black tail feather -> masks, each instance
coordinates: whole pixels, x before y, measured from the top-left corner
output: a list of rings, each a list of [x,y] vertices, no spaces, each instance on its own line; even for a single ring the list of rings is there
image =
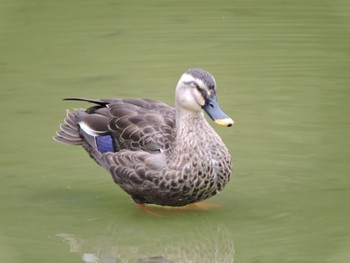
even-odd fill
[[[105,106],[105,105],[109,104],[109,102],[101,100],[95,99],[79,98],[65,98],[62,100],[75,101],[81,101],[97,104],[101,106]]]

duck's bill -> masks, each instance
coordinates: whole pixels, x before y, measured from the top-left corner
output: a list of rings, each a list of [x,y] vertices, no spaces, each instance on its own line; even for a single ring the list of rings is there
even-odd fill
[[[202,107],[202,108],[215,123],[219,125],[229,127],[233,125],[234,123],[234,121],[226,114],[222,111],[216,99],[216,97],[207,97],[205,101],[205,103]]]

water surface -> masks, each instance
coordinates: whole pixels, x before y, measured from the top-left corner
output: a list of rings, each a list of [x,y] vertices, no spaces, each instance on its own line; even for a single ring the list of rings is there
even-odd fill
[[[198,1],[39,1],[2,0],[0,4],[0,108],[1,112],[0,193],[0,261],[5,262],[82,262],[88,258],[99,257],[101,262],[144,262],[150,257],[177,262],[234,262],[254,262],[350,262],[349,166],[350,32],[350,4],[346,1],[299,1],[259,0],[239,1],[222,0],[209,3]],[[213,73],[218,83],[218,98],[223,110],[235,120],[237,125],[230,129],[215,127],[231,152],[235,167],[233,179],[221,194],[208,201],[221,206],[206,212],[199,211],[175,213],[160,218],[147,215],[135,207],[129,197],[114,184],[108,174],[91,160],[82,149],[56,144],[51,138],[65,114],[65,109],[86,106],[82,103],[63,102],[60,98],[77,96],[94,98],[117,97],[151,97],[173,104],[175,86],[180,75],[189,67],[202,67]]]

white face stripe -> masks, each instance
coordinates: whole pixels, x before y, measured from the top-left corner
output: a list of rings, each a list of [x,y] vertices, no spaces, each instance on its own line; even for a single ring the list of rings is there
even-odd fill
[[[200,88],[201,87],[203,89],[207,90],[207,88],[203,81],[200,79],[196,79],[196,81]]]
[[[186,73],[184,73],[180,79],[181,80],[178,82],[183,82],[181,83],[195,81],[195,78],[193,76]]]
[[[198,85],[200,87],[206,90],[207,90],[207,88],[203,81],[201,79],[195,78],[191,75],[186,73],[184,73],[181,78],[180,81],[180,82],[184,83],[189,82],[196,82]]]

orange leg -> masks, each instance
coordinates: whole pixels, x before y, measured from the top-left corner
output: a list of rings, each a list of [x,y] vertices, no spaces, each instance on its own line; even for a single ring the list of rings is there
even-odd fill
[[[154,216],[162,216],[156,208],[150,207],[142,203],[140,204],[135,204],[140,208],[147,214]]]
[[[172,214],[179,214],[188,212],[201,211],[206,211],[220,207],[220,205],[216,204],[200,202],[196,202],[198,203],[194,203],[181,207],[177,207],[161,206],[151,207],[147,205],[143,204],[137,204],[138,207],[142,209],[145,213],[153,216],[157,216],[159,217]]]
[[[220,206],[219,204],[209,203],[201,202],[197,202],[188,205],[183,208],[186,208],[187,210],[198,211],[207,211],[211,209],[219,208]]]

